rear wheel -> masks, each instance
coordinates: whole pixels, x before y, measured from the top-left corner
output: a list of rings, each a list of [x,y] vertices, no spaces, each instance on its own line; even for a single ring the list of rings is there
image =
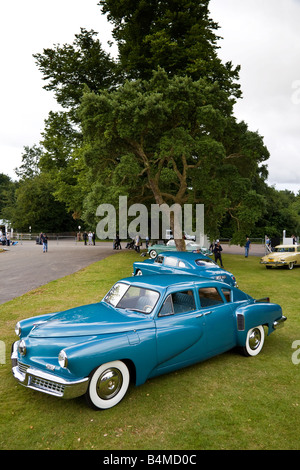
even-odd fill
[[[142,271],[139,269],[138,269],[135,274],[135,276],[142,276]]]
[[[125,363],[121,361],[114,361],[102,365],[97,368],[92,375],[86,395],[87,400],[89,405],[93,408],[101,410],[102,409],[108,409],[118,404],[125,395],[129,387],[130,377],[129,371]]]
[[[251,329],[248,331],[245,345],[242,349],[243,352],[245,356],[257,356],[261,351],[264,344],[265,333],[262,325],[256,327]]]
[[[149,254],[150,258],[154,259],[155,257],[156,259],[157,253],[155,250],[151,250]]]

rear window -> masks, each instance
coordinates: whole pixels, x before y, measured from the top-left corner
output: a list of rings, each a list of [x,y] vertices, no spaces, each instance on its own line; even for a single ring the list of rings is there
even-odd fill
[[[194,261],[197,266],[209,267],[216,264],[213,260],[209,259],[198,259]]]

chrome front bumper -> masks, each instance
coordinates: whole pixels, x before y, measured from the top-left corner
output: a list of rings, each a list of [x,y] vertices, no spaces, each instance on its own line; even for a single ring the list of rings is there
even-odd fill
[[[18,361],[17,352],[17,342],[13,344],[11,357],[12,365],[12,372],[15,379],[22,385],[28,388],[55,396],[67,399],[74,398],[85,394],[89,382],[89,378],[85,378],[80,380],[74,381],[67,380],[60,377],[31,367]]]

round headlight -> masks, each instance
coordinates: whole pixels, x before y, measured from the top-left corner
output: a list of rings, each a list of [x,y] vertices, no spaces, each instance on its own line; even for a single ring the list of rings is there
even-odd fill
[[[63,350],[61,350],[58,356],[58,360],[60,367],[65,368],[67,368],[68,362],[68,360],[66,352]]]
[[[21,329],[20,324],[18,321],[15,327],[15,332],[17,336],[21,336]]]
[[[19,342],[18,349],[19,353],[23,356],[27,355],[26,354],[26,344],[24,340],[22,340]]]

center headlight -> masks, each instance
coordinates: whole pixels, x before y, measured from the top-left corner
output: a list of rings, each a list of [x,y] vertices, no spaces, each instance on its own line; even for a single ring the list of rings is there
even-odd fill
[[[63,350],[61,350],[58,356],[58,360],[60,367],[65,368],[67,368],[68,364],[68,360],[66,352]]]

